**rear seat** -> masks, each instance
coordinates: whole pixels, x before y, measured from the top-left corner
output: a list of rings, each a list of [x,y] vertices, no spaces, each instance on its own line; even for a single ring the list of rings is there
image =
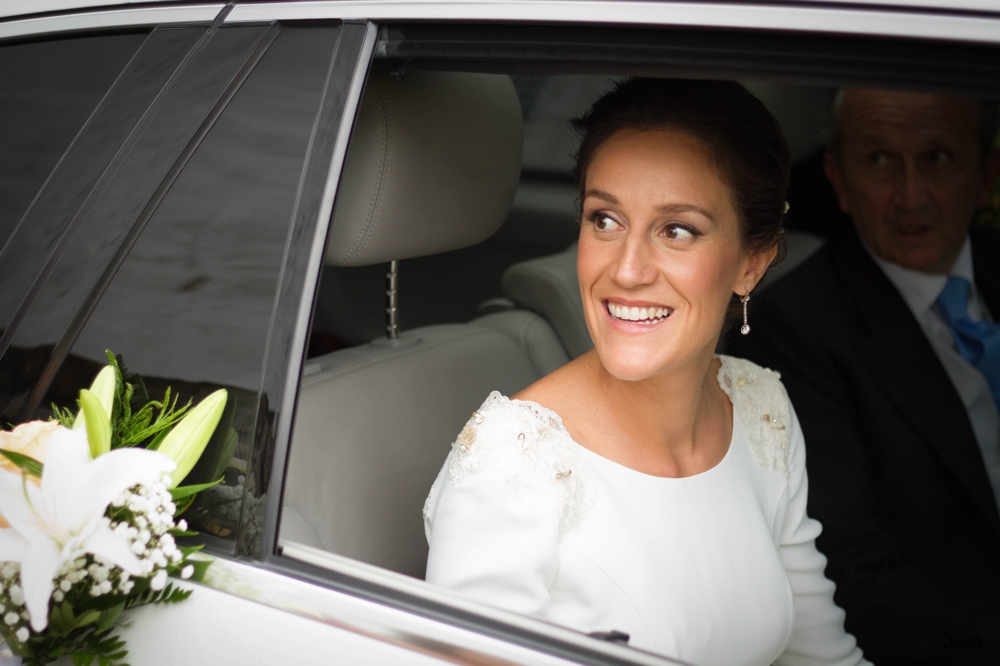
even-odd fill
[[[462,425],[493,389],[512,395],[568,360],[550,326],[535,313],[515,310],[487,315],[471,323],[432,326],[406,331],[396,340],[380,340],[310,360],[304,369],[290,451],[280,537],[418,577],[424,574],[427,549],[420,515],[424,499]],[[346,160],[325,261],[332,266],[368,265],[457,249],[480,242],[496,231],[507,212],[519,179],[522,139],[521,109],[514,87],[507,76],[415,71],[397,82],[373,72],[363,99]]]

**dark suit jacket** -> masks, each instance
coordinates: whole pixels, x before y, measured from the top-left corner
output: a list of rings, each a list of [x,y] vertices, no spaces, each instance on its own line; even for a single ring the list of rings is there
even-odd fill
[[[828,558],[827,574],[837,585],[836,602],[846,610],[846,629],[855,635],[868,658],[880,665],[895,663],[1000,663],[1000,517],[965,408],[924,333],[899,294],[851,231],[827,243],[819,252],[751,301],[749,336],[731,335],[728,351],[780,371],[802,425],[806,443],[810,514],[824,525],[816,545]],[[973,256],[977,285],[991,313],[1000,315],[1000,238],[993,232],[973,235]]]

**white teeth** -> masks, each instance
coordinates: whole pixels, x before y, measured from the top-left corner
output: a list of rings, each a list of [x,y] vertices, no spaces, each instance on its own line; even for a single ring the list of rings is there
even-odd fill
[[[655,323],[659,320],[671,314],[671,309],[667,308],[652,308],[624,307],[609,302],[607,306],[609,313],[617,319],[644,323]]]

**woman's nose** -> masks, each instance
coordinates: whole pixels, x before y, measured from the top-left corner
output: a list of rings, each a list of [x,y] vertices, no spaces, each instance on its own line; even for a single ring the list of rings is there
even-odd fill
[[[619,252],[612,269],[611,276],[620,286],[630,289],[652,283],[655,279],[656,271],[652,249],[649,245],[648,240],[637,234],[629,234],[619,248]]]

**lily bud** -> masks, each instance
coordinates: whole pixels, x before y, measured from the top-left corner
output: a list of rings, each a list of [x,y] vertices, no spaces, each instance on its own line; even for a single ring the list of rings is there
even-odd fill
[[[97,396],[89,390],[83,389],[80,393],[80,399],[81,413],[85,421],[86,432],[91,458],[95,459],[99,456],[110,451],[111,445],[111,430],[110,419],[103,406]]]
[[[109,422],[113,411],[115,392],[116,394],[116,374],[113,367],[109,365],[103,368],[95,378],[90,387],[90,392],[96,396],[103,408]],[[86,428],[86,418],[82,409],[77,415],[73,425],[73,430],[81,430]]]
[[[216,428],[221,418],[228,396],[226,389],[220,389],[207,397],[187,414],[165,437],[157,450],[176,462],[177,466],[171,474],[171,488],[176,487],[187,476],[199,459]]]

